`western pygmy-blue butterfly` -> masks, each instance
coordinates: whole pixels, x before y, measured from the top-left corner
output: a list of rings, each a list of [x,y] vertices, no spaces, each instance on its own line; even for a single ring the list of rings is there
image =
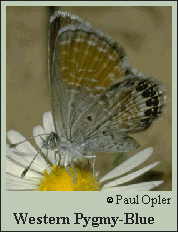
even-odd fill
[[[89,23],[84,21],[77,16],[72,15],[66,12],[57,11],[50,19],[49,61],[50,76],[52,111],[55,127],[55,132],[49,135],[45,144],[46,148],[51,149],[55,149],[60,158],[60,165],[69,166],[81,157],[93,157],[96,152],[127,152],[135,149],[139,146],[136,141],[130,134],[144,130],[149,127],[152,123],[161,113],[164,102],[164,91],[159,82],[153,78],[140,73],[136,74],[133,69],[128,63],[127,57],[123,48],[111,38],[100,31],[93,28]]]

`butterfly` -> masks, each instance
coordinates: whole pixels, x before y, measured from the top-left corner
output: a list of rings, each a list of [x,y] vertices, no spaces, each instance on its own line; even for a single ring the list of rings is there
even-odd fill
[[[56,11],[50,19],[49,34],[49,68],[51,99],[52,112],[55,126],[55,131],[48,136],[45,145],[48,148],[55,148],[60,157],[60,165],[67,167],[82,157],[91,158],[98,152],[128,152],[136,149],[140,146],[130,134],[142,131],[149,127],[156,118],[158,118],[162,111],[165,96],[164,89],[158,81],[152,77],[148,77],[141,73],[136,73],[133,68],[129,65],[127,56],[122,46],[110,37],[99,30],[93,28],[93,26],[79,17],[66,12]]]

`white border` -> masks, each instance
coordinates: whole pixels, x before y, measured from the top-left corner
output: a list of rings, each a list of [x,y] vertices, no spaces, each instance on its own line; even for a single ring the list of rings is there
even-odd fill
[[[172,187],[172,191],[162,192],[157,191],[152,194],[165,194],[173,196],[175,201],[177,198],[177,155],[177,123],[177,2],[175,1],[118,1],[120,2],[112,1],[106,1],[108,2],[100,1],[54,1],[7,1],[1,1],[1,21],[2,35],[1,46],[2,50],[1,54],[2,74],[3,74],[1,79],[2,83],[1,91],[2,95],[1,105],[2,107],[2,134],[1,140],[2,144],[1,148],[2,160],[2,178],[4,173],[5,165],[6,137],[6,80],[6,39],[6,6],[172,6],[172,168],[173,172]],[[176,217],[175,213],[176,201],[172,208],[171,216],[170,221],[174,217]],[[3,207],[5,212],[2,212],[2,226],[4,220],[6,216],[5,207]],[[2,189],[4,189],[5,183],[4,177],[2,180]],[[34,193],[23,193],[26,197]],[[6,195],[2,190],[2,194]],[[65,194],[69,196],[68,192]],[[90,194],[93,196],[94,192]],[[135,229],[133,225],[133,232]],[[4,226],[3,230],[6,229]],[[163,232],[163,227],[161,228]],[[36,196],[38,195],[36,192]],[[19,227],[19,231],[21,230]],[[3,204],[3,198],[2,201]]]

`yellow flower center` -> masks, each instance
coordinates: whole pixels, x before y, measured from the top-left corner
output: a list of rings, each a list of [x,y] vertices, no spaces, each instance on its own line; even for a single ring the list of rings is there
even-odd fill
[[[95,191],[100,190],[100,185],[99,183],[93,175],[92,172],[86,169],[78,168],[78,167],[74,169],[72,168],[67,169],[63,167],[53,166],[50,171],[49,174],[46,170],[44,171],[42,179],[41,179],[38,187],[37,190],[44,191]]]

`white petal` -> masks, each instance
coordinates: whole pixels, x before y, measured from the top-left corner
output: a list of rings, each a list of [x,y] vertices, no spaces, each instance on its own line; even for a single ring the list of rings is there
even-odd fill
[[[41,128],[43,127],[39,125],[34,127],[33,128],[33,134],[35,141],[37,145],[45,154],[47,153],[46,149],[43,148],[43,141],[46,140],[47,136],[43,128]]]
[[[17,131],[13,130],[9,130],[7,133],[7,137],[12,144],[13,144],[26,140],[26,138]]]
[[[109,190],[112,191],[110,190],[114,191],[112,190],[117,191],[148,191],[162,184],[165,181],[152,181],[148,182],[142,182],[138,184],[134,184],[126,186],[114,187],[100,190],[103,191],[107,191]]]
[[[43,145],[43,139],[45,140],[47,139],[47,135],[45,135],[46,133],[42,127],[41,126],[37,126],[33,128],[33,133],[35,140],[35,141],[38,146],[51,162],[54,164],[56,163],[55,154],[55,152],[47,148],[44,148]],[[37,136],[40,135],[42,136]]]
[[[20,177],[22,173],[26,167],[27,165],[20,164],[16,159],[13,159],[7,156],[6,163],[6,170],[7,172]],[[24,178],[25,179],[32,178],[30,177],[35,178],[40,178],[41,176],[41,174],[37,171],[30,169],[26,174]]]
[[[33,129],[33,135],[36,139],[36,136],[41,137],[42,137],[46,138],[47,136],[47,135],[44,129],[41,125],[37,125],[39,126],[34,126]],[[39,147],[41,148],[41,144]],[[42,140],[41,138],[40,141]]]
[[[155,162],[155,163],[149,165],[141,169],[139,169],[139,170],[127,175],[112,181],[110,181],[104,185],[103,184],[103,188],[108,187],[114,186],[125,183],[134,179],[149,171],[149,170],[153,168],[157,165],[159,164],[159,162]]]
[[[7,190],[32,190],[37,188],[37,183],[35,184],[30,180],[26,180],[22,178],[17,177],[7,173],[7,183],[6,181],[7,186]]]
[[[35,155],[37,151],[36,150],[26,139],[25,137],[18,132],[14,130],[11,130],[7,132],[7,136],[9,140],[12,144],[17,144],[15,143],[24,142],[16,146],[16,150],[20,152],[29,154],[34,155]]]
[[[43,115],[43,126],[45,130],[46,134],[47,133],[55,132],[55,129],[53,121],[52,113],[50,112],[45,112]]]
[[[100,182],[102,182],[112,178],[121,176],[121,175],[130,171],[134,168],[138,166],[147,160],[151,155],[153,151],[153,148],[151,147],[149,147],[137,153],[137,154],[132,157],[128,159],[118,166],[112,170],[100,179]]]
[[[13,161],[17,163],[19,166],[26,167],[28,166],[34,157],[37,153],[37,150],[35,154],[33,153],[28,154],[28,153],[18,151],[17,149],[13,148],[9,148],[8,144],[6,147],[6,153],[8,158]],[[46,169],[47,165],[47,163],[42,161],[42,159],[39,154],[34,161],[31,166],[31,169],[36,172],[42,172]]]

